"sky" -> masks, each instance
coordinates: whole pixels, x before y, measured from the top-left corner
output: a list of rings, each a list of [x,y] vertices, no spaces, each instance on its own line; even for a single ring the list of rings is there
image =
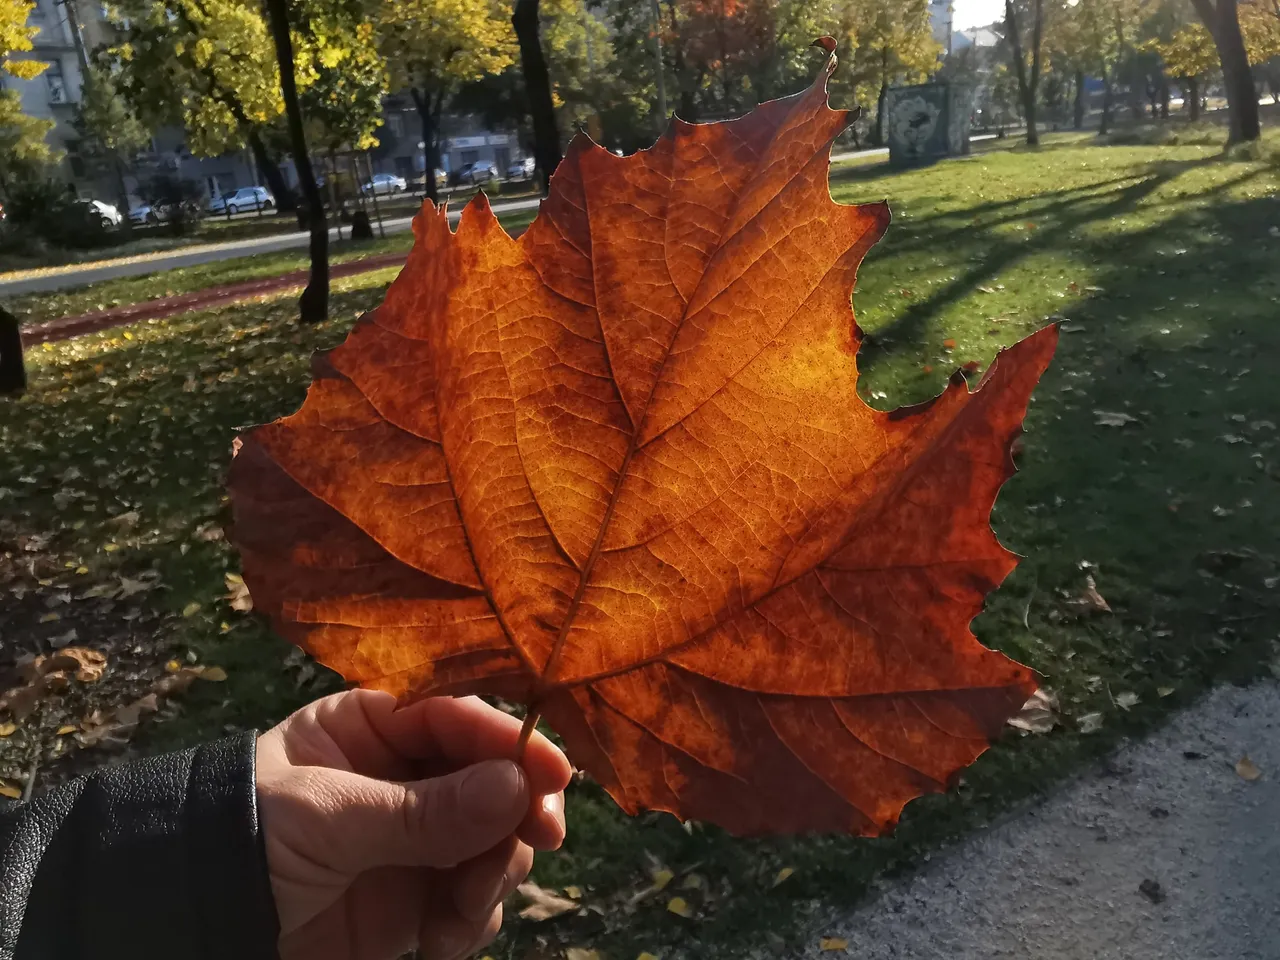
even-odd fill
[[[1003,0],[954,0],[954,29],[958,30],[976,26],[985,26],[1003,17],[1004,5]]]

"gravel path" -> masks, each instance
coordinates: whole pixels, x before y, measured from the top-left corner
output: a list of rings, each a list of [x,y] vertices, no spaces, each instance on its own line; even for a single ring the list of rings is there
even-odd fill
[[[1103,769],[1068,786],[1041,805],[966,841],[902,884],[819,933],[848,938],[847,956],[865,960],[997,960],[1280,960],[1280,685],[1270,682],[1246,689],[1222,688],[1182,714],[1150,740],[1121,750]],[[1247,754],[1263,772],[1251,783],[1236,772],[1236,763]],[[819,952],[817,934],[804,957],[840,957],[841,953]]]

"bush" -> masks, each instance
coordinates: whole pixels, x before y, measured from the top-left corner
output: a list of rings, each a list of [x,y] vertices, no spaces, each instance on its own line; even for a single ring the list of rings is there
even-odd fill
[[[7,207],[8,219],[16,232],[32,235],[52,244],[66,248],[90,249],[107,245],[115,241],[115,228],[103,225],[100,215],[86,204],[78,200],[64,185],[52,180],[33,180],[17,184],[11,191]]]
[[[193,182],[168,175],[158,175],[138,187],[139,196],[156,211],[156,219],[168,224],[172,232],[178,236],[184,236],[197,231],[204,213],[203,195],[199,186]]]

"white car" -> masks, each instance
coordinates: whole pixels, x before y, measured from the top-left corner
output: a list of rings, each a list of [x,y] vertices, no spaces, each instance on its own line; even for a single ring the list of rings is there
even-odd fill
[[[275,205],[275,198],[266,188],[259,186],[251,186],[232,191],[211,199],[207,208],[209,213],[217,215],[234,215],[241,212],[273,209]]]
[[[75,200],[76,205],[82,207],[90,218],[96,217],[104,229],[119,226],[123,219],[117,207],[99,200],[88,199]]]
[[[405,192],[407,188],[407,181],[402,177],[391,174],[380,173],[374,175],[371,180],[360,186],[363,194],[392,195]]]
[[[140,203],[131,208],[128,215],[131,222],[136,225],[156,224],[168,219],[167,212],[161,207],[146,203]]]

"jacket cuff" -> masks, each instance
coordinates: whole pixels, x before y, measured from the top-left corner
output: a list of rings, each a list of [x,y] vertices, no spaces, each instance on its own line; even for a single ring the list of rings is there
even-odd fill
[[[7,954],[2,942],[17,933],[16,960],[47,957],[147,960],[171,960],[176,954],[193,960],[274,960],[277,956],[278,924],[257,811],[255,780],[256,734],[246,733],[180,752],[109,767],[52,790],[2,818],[8,838],[0,868],[12,885],[0,892],[0,956]]]

